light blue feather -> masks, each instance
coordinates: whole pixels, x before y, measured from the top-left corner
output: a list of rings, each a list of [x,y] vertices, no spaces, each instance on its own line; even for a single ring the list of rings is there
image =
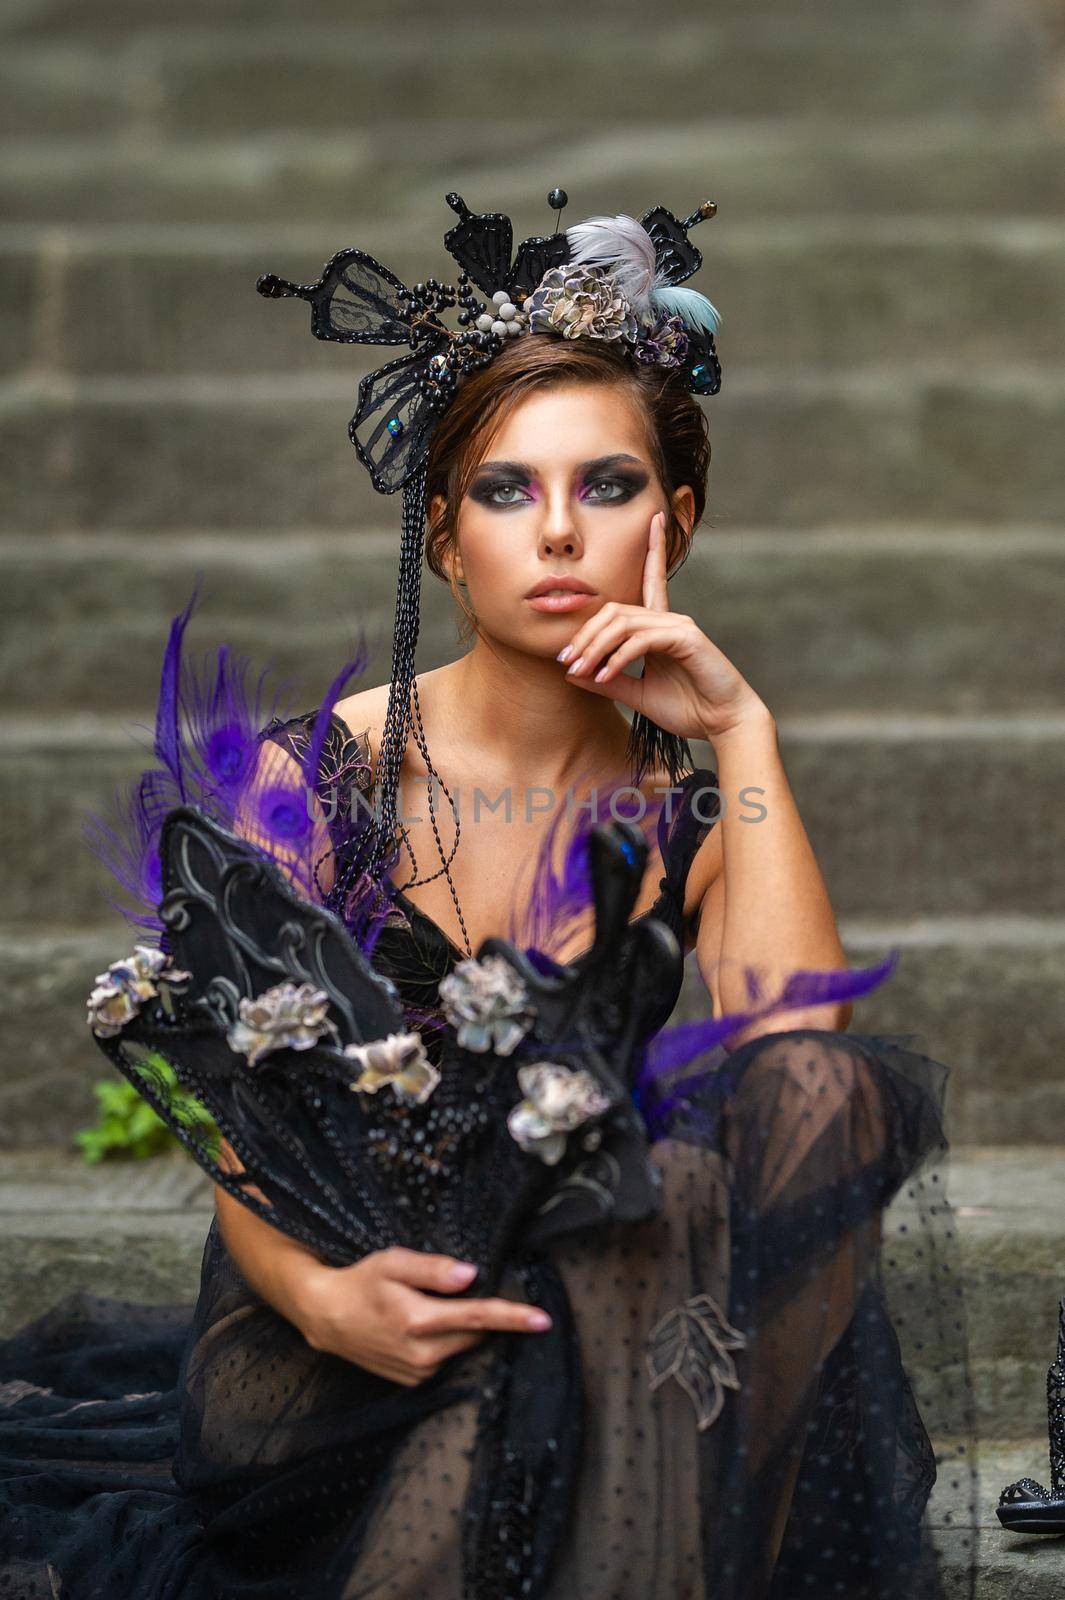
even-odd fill
[[[651,306],[657,314],[678,316],[688,327],[713,335],[718,331],[722,320],[719,312],[709,299],[696,290],[680,286],[659,286],[652,289],[650,296]]]

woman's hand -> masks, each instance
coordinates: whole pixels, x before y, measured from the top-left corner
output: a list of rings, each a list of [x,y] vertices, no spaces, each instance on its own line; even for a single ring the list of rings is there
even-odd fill
[[[372,1253],[347,1268],[323,1267],[308,1277],[299,1325],[311,1348],[340,1356],[376,1374],[409,1387],[427,1380],[451,1355],[478,1345],[489,1330],[528,1332],[543,1331],[552,1324],[547,1314],[525,1303],[500,1297],[478,1299],[457,1296],[472,1280],[474,1268],[451,1257],[395,1246]]]
[[[715,739],[766,708],[735,667],[688,615],[671,612],[668,599],[665,548],[665,513],[657,512],[651,521],[644,571],[642,607],[609,600],[579,628],[557,659],[568,662],[567,677],[583,689],[608,696],[640,712],[667,731],[689,739]],[[646,659],[642,678],[628,677],[621,669],[642,655]]]

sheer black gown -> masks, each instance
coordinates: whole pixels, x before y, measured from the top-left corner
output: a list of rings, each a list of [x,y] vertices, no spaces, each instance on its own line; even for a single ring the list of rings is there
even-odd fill
[[[252,1600],[358,1600],[503,1600],[534,1592],[553,1600],[824,1600],[928,1600],[972,1594],[976,1555],[972,1401],[950,1208],[944,1192],[943,1066],[920,1051],[920,1038],[782,1028],[718,1056],[684,1105],[647,1122],[663,1205],[650,1221],[591,1227],[546,1245],[562,1291],[554,1320],[581,1370],[580,1446],[568,1519],[557,1531],[549,1586],[527,1589],[517,1544],[472,1554],[464,1535],[469,1506],[485,1495],[520,1501],[520,1489],[479,1453],[480,1426],[517,1341],[557,1335],[493,1335],[453,1362],[430,1398],[309,1347],[297,1330],[251,1292],[211,1223],[195,1306],[150,1307],[77,1294],[0,1345],[0,1600]],[[431,1011],[440,979],[462,956],[437,925],[402,895],[373,955],[411,1007]],[[690,773],[672,818],[658,827],[663,871],[654,909],[685,947],[684,886],[693,855],[716,819],[712,771]],[[334,712],[322,782],[367,782],[364,742]],[[262,730],[282,750],[305,748],[313,712]],[[660,1028],[673,1010],[684,974],[680,960],[662,979]],[[526,1300],[528,1284],[518,1261],[498,1292]],[[535,1399],[549,1418],[554,1397],[548,1375]]]

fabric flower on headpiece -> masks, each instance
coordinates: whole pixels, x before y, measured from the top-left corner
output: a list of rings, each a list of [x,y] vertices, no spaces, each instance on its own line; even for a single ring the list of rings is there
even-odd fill
[[[531,333],[556,332],[570,339],[589,337],[611,341],[624,340],[634,344],[638,333],[638,321],[630,305],[609,273],[598,267],[577,269],[556,267],[548,270],[533,294],[526,299],[524,309],[529,318]]]
[[[144,1003],[158,995],[160,985],[178,988],[190,980],[191,974],[171,967],[169,953],[152,946],[137,944],[132,955],[110,964],[105,972],[97,975],[87,1002],[88,1010],[87,1021],[93,1032],[101,1038],[116,1036],[139,1011]]]
[[[568,1133],[593,1117],[604,1114],[612,1104],[610,1097],[595,1077],[585,1069],[574,1069],[562,1064],[544,1061],[521,1067],[518,1072],[518,1081],[525,1097],[508,1114],[508,1128],[515,1139],[524,1150],[537,1156],[547,1165],[556,1165],[565,1153]]]
[[[476,1052],[494,1051],[502,1055],[510,1054],[531,1026],[533,1017],[525,984],[511,965],[500,955],[489,955],[482,960],[470,959],[459,962],[452,971],[439,982],[438,991],[446,1017],[457,1029],[457,1044]]]
[[[238,1004],[239,1019],[228,1028],[227,1039],[233,1051],[247,1055],[249,1066],[254,1066],[267,1054],[279,1048],[310,1049],[327,1033],[335,1043],[339,1036],[337,1027],[326,1015],[329,1000],[325,992],[309,982],[298,984],[287,980],[252,998],[243,997]]]
[[[376,1093],[381,1086],[390,1083],[399,1097],[412,1103],[422,1103],[440,1081],[441,1074],[428,1060],[421,1036],[416,1032],[389,1034],[382,1039],[363,1044],[347,1044],[343,1053],[363,1068],[359,1077],[350,1084],[352,1090],[362,1093]]]
[[[661,317],[637,342],[633,353],[635,358],[642,363],[667,367],[676,367],[682,365],[687,354],[689,345],[689,335],[681,319],[674,315]]]

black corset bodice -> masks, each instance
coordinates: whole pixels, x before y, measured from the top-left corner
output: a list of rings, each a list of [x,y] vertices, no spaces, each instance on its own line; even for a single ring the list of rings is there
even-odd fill
[[[646,977],[654,995],[651,1032],[663,1027],[676,1005],[682,983],[686,929],[684,915],[685,884],[694,855],[720,814],[716,774],[709,768],[698,768],[686,775],[658,815],[657,840],[663,866],[656,902],[630,921],[635,924],[653,915],[665,923],[675,935],[681,955],[675,962],[663,960]],[[373,966],[394,982],[404,1007],[412,1012],[412,1026],[421,1026],[429,1059],[436,1059],[437,1025],[420,1023],[418,1018],[439,1016],[438,982],[466,955],[432,918],[397,889],[394,905],[376,937],[372,955]],[[369,801],[372,794],[372,770],[366,733],[356,735],[334,710],[319,766],[318,791],[328,814],[344,811],[352,785]],[[260,733],[300,760],[308,750],[316,713],[312,710],[286,720],[274,719]],[[331,825],[338,869],[343,865],[343,845],[337,828]],[[619,994],[627,983],[627,962],[623,960],[615,971]],[[327,804],[335,790],[336,807]]]

